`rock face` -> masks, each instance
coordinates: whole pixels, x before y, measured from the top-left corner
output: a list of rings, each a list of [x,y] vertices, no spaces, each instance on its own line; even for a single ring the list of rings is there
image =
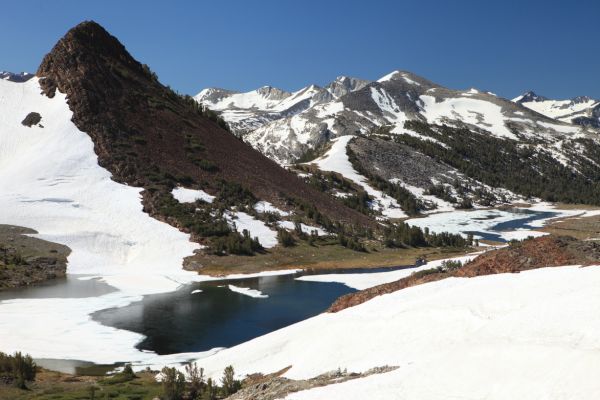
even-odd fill
[[[544,101],[549,100],[548,98],[541,96],[537,95],[536,93],[532,91],[527,91],[529,92],[526,92],[522,95],[512,100],[515,102],[521,104],[529,102],[540,102]]]
[[[44,90],[49,97],[57,90],[66,93],[76,126],[92,138],[101,165],[109,170],[116,181],[147,188],[168,187],[182,182],[202,184],[209,192],[226,181],[247,187],[257,198],[284,205],[289,197],[312,203],[325,214],[342,221],[369,223],[365,217],[306,185],[295,176],[265,157],[205,116],[191,98],[184,98],[162,85],[148,67],[136,61],[119,41],[94,22],[84,22],[69,31],[43,60],[37,72]],[[283,97],[280,92],[265,89],[266,96]]]
[[[40,123],[42,118],[40,114],[36,112],[30,112],[25,118],[22,122],[22,125],[26,126],[31,127]]]
[[[570,265],[592,265],[600,262],[600,244],[589,241],[580,241],[571,237],[544,236],[539,238],[526,240],[498,250],[490,251],[479,256],[460,268],[450,271],[438,270],[420,271],[397,281],[376,286],[368,289],[342,296],[332,304],[328,311],[335,312],[363,303],[377,296],[394,292],[408,287],[452,277],[460,277],[464,278],[503,273],[517,273],[522,271],[540,268]]]
[[[67,257],[70,253],[69,247],[27,236],[38,232],[27,228],[5,225],[0,225],[0,290],[33,285],[57,278],[65,277],[66,273]]]

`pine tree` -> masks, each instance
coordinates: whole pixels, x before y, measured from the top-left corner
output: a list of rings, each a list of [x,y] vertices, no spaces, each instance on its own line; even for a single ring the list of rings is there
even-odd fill
[[[204,379],[204,369],[198,367],[197,363],[194,362],[185,366],[185,370],[189,381],[189,385],[190,397],[193,399],[197,399],[202,395],[205,384]]]
[[[185,389],[185,378],[183,374],[174,368],[164,367],[161,372],[162,372],[163,400],[181,400]]]
[[[222,384],[222,390],[224,396],[228,396],[238,391],[240,387],[240,382],[235,379],[235,374],[233,366],[229,365],[231,366],[226,367],[223,373],[223,376],[221,380]]]

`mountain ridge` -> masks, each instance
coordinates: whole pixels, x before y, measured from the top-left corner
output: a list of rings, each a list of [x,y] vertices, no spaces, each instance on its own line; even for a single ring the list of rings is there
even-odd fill
[[[204,241],[201,231],[205,231],[213,219],[207,212],[201,225],[195,225],[194,208],[175,204],[170,192],[176,185],[199,188],[217,195],[228,196],[230,204],[241,206],[246,202],[265,200],[285,209],[294,209],[305,203],[314,204],[315,215],[332,219],[344,223],[371,226],[373,221],[311,187],[228,132],[212,119],[190,98],[182,97],[160,83],[148,67],[136,61],[119,41],[94,21],[86,21],[71,29],[44,58],[37,72],[44,92],[51,97],[58,90],[65,94],[76,126],[92,138],[100,165],[109,170],[116,181],[143,188],[143,206],[150,215],[191,233],[194,240]],[[237,201],[231,196],[241,196]]]
[[[327,142],[332,138],[350,134],[367,134],[384,126],[393,125],[396,133],[404,132],[403,123],[408,120],[445,123],[457,126],[469,126],[476,129],[483,129],[495,135],[516,138],[514,131],[520,134],[537,136],[560,135],[575,128],[567,128],[564,121],[559,121],[517,103],[477,89],[461,90],[449,89],[410,72],[396,70],[375,81],[362,81],[351,90],[336,98],[308,104],[292,113],[268,113],[248,107],[244,108],[228,102],[228,96],[223,93],[219,101],[215,102],[204,96],[196,96],[196,100],[217,111],[231,124],[233,131],[266,155],[282,164],[288,164],[298,159],[305,153]]]
[[[557,100],[537,95],[533,92],[529,91],[520,96],[516,97],[513,101],[551,118],[556,120],[586,127],[600,128],[600,101],[587,96],[577,96],[571,99]]]
[[[592,126],[584,126],[553,118],[527,105],[472,88],[467,90],[449,89],[410,72],[395,70],[375,81],[371,81],[333,100],[316,104],[289,115],[278,115],[241,130],[233,124],[232,129],[248,143],[282,165],[292,165],[300,161],[321,165],[320,155],[327,151],[325,158],[338,157],[332,170],[364,186],[368,193],[377,193],[372,185],[387,187],[403,204],[406,199],[399,192],[398,185],[410,191],[416,198],[407,209],[424,211],[432,202],[443,209],[450,207],[447,200],[452,200],[453,208],[472,205],[485,206],[536,196],[547,200],[556,199],[590,202],[596,189],[592,181],[597,178],[596,168],[599,131]],[[419,176],[407,170],[407,165],[387,148],[395,148],[411,159],[422,159],[433,176]],[[512,166],[477,153],[477,148],[504,148],[512,162]],[[232,115],[226,98],[218,104],[206,103],[228,120]],[[347,156],[343,155],[336,143],[347,135],[360,137],[355,141],[347,141]],[[360,171],[364,178],[359,178],[346,167],[351,157],[354,161],[353,170]],[[243,113],[249,121],[261,113],[248,108]],[[572,188],[562,187],[572,173],[577,183]],[[531,92],[527,98],[545,103],[545,99]],[[553,174],[561,184],[550,181],[543,174]],[[495,173],[508,168],[513,177],[507,179],[507,174]],[[301,166],[298,173],[305,174],[307,169]],[[578,102],[586,102],[587,98],[578,98]],[[397,142],[401,147],[385,144]],[[328,150],[333,145],[335,155]],[[417,153],[426,155],[424,160]],[[521,170],[513,169],[516,164]]]

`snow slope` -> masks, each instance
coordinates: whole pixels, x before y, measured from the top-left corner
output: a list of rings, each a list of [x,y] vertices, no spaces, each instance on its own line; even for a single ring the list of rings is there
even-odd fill
[[[225,366],[234,364],[239,375],[257,371],[272,372],[291,365],[285,376],[292,378],[308,378],[326,371],[346,368],[350,371],[364,371],[375,366],[396,365],[398,369],[393,372],[288,395],[287,399],[449,399],[505,399],[510,398],[555,399],[596,398],[600,395],[600,382],[596,377],[600,372],[600,315],[596,312],[600,304],[600,267],[562,267],[529,271],[516,274],[504,274],[470,278],[453,278],[410,288],[375,298],[361,305],[333,314],[323,314],[208,357],[200,361],[209,376],[218,376]]]
[[[346,154],[346,148],[349,142],[354,137],[348,135],[333,140],[331,149],[322,157],[313,162],[321,171],[331,171],[339,173],[351,181],[362,187],[374,200],[372,207],[380,212],[385,216],[389,218],[403,218],[407,216],[402,210],[396,200],[382,192],[373,188],[367,183],[367,179],[355,171]]]
[[[181,269],[181,260],[199,246],[188,241],[188,236],[169,226],[151,218],[143,212],[140,200],[140,189],[116,183],[110,179],[110,173],[98,165],[92,142],[88,135],[79,131],[71,121],[72,114],[62,93],[50,100],[42,94],[36,78],[24,83],[0,81],[0,180],[2,188],[0,192],[0,219],[2,223],[26,226],[37,230],[41,238],[65,244],[73,250],[69,260],[69,272],[74,273],[103,274],[136,274],[143,273],[156,275],[174,273],[186,275]],[[22,125],[21,120],[32,110],[41,114],[43,128],[36,126],[29,128]]]
[[[474,125],[480,125],[484,127],[494,135],[516,140],[518,138],[506,127],[501,107],[491,102],[467,97],[448,98],[442,101],[438,102],[434,96],[424,95],[419,97],[423,103],[423,114],[429,123],[438,124],[442,124],[449,120],[459,120],[466,123]]]
[[[584,96],[566,100],[554,100],[539,96],[532,92],[528,92],[523,95],[516,97],[513,101],[550,118],[569,123],[580,123],[576,119],[587,119],[592,126],[600,127],[600,101]]]
[[[67,245],[72,249],[68,266],[68,274],[91,274],[99,276],[119,291],[84,301],[77,299],[25,299],[0,302],[0,351],[22,350],[38,357],[84,359],[99,362],[112,362],[123,358],[146,359],[155,355],[141,353],[133,347],[142,337],[136,334],[102,326],[89,318],[89,313],[103,308],[123,306],[145,294],[174,290],[182,283],[198,279],[198,275],[182,270],[182,260],[200,246],[189,241],[187,235],[168,225],[151,218],[142,211],[139,188],[119,184],[110,179],[110,173],[98,165],[92,142],[88,135],[79,131],[71,121],[72,114],[63,95],[59,93],[52,99],[42,96],[37,77],[23,83],[0,80],[0,211],[0,223],[29,227],[39,231],[37,237]],[[27,114],[34,111],[41,114],[43,127],[25,127],[20,123]]]

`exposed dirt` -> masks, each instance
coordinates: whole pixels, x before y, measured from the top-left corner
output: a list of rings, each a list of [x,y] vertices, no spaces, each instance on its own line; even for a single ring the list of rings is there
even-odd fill
[[[397,281],[380,285],[357,292],[345,295],[336,300],[328,310],[328,312],[336,312],[365,302],[377,296],[394,292],[408,287],[452,277],[472,277],[503,273],[515,273],[532,269],[570,265],[590,265],[600,263],[600,243],[589,241],[581,241],[571,237],[563,236],[545,236],[535,239],[531,239],[516,243],[504,248],[490,251],[479,256],[462,267],[452,271],[440,271],[434,270],[417,272],[412,275]]]
[[[65,246],[28,236],[37,232],[31,229],[7,225],[0,225],[0,290],[5,289],[33,285],[49,280],[65,277],[66,273],[67,257],[70,253],[70,249]]]

